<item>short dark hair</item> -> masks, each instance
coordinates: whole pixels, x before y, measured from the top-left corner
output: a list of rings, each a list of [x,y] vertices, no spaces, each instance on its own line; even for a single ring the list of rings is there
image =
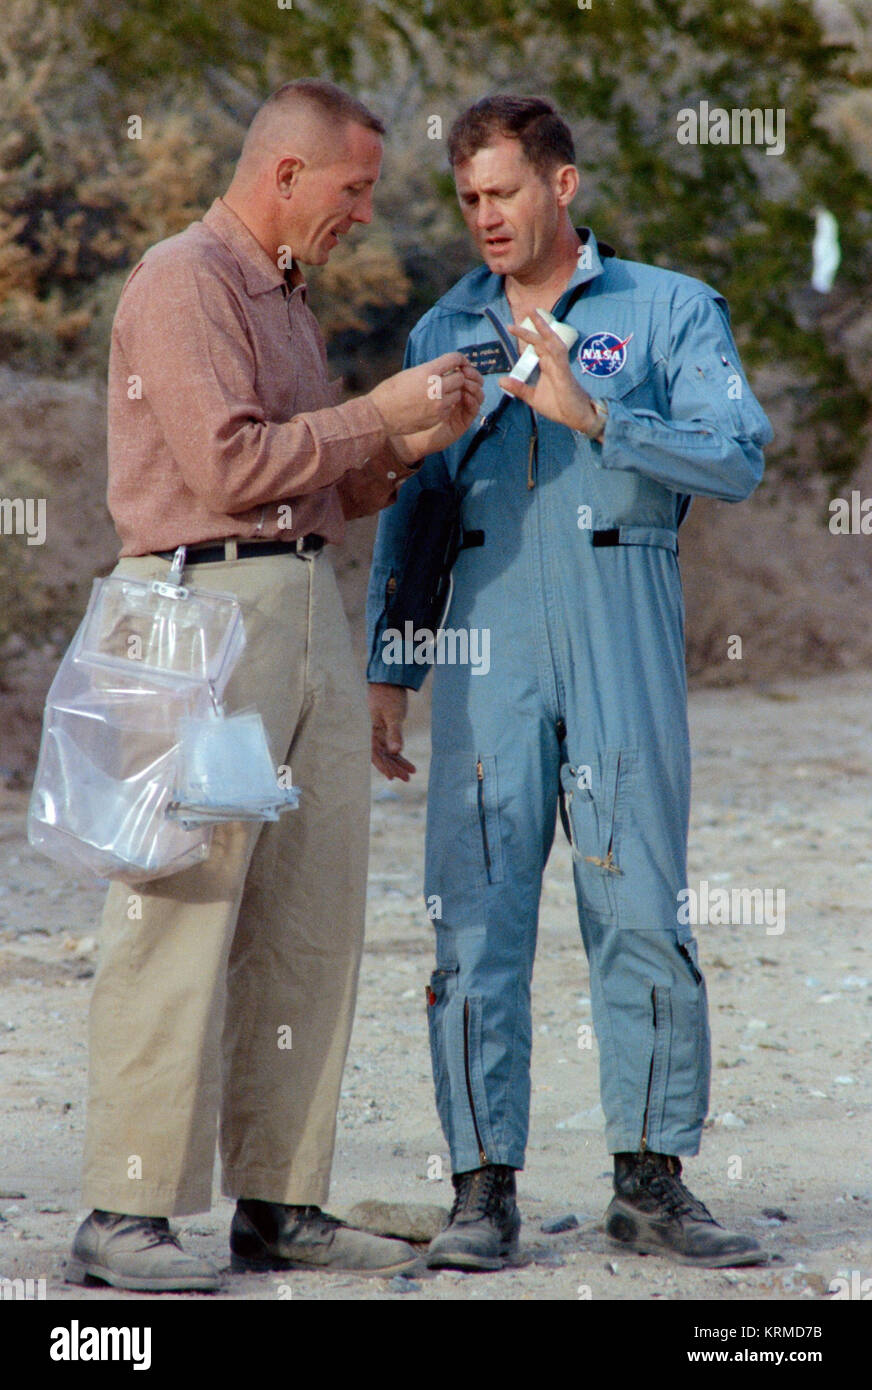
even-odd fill
[[[386,128],[383,122],[361,101],[331,82],[318,78],[300,78],[284,84],[270,95],[260,109],[282,107],[292,95],[299,95],[318,107],[327,117],[339,122],[348,122],[360,125],[381,135],[385,134]]]
[[[448,156],[452,167],[467,159],[502,135],[519,140],[526,157],[541,175],[549,175],[555,167],[575,163],[575,147],[570,129],[551,103],[543,98],[527,96],[493,95],[482,99],[467,109],[454,122],[448,135]]]

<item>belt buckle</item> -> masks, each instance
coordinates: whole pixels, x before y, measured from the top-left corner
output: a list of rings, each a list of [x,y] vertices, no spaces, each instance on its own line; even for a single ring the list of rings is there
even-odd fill
[[[317,548],[309,548],[307,545],[308,536],[303,536],[295,539],[294,543],[296,554],[301,558],[313,559],[318,552]]]

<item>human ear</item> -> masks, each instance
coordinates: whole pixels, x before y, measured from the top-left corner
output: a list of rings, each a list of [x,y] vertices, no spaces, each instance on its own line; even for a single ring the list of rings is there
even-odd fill
[[[569,206],[577,193],[580,181],[578,170],[575,165],[565,165],[556,170],[554,177],[554,185],[559,205],[565,207]]]
[[[279,161],[275,169],[275,183],[276,189],[280,196],[287,198],[291,195],[302,171],[305,167],[305,161],[297,156],[286,156]]]

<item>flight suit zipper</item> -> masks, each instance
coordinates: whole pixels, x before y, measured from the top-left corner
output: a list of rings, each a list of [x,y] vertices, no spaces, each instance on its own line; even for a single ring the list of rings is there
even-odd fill
[[[492,863],[487,828],[484,798],[484,771],[482,761],[479,756],[476,764],[477,786],[477,796],[478,812],[487,879],[488,883],[492,883]]]
[[[468,1099],[481,1164],[486,1164],[488,1160],[481,1138],[473,1098],[470,1065],[469,1034],[469,1023],[470,1015],[469,1000],[467,997],[464,1001],[464,1053],[465,1075]]]
[[[535,487],[535,479],[534,462],[536,450],[536,435],[531,433],[528,452],[527,487],[529,491]]]
[[[647,1087],[645,1108],[643,1120],[643,1128],[640,1143],[640,1154],[647,1151],[647,1134],[654,1064],[654,1049],[652,1051]],[[656,992],[653,988],[651,997],[655,1035],[655,1050],[656,1048],[656,1027],[657,1023],[656,1010]]]

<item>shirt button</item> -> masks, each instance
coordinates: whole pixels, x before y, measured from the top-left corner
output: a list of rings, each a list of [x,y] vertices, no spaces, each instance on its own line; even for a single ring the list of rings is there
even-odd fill
[[[397,475],[395,471],[389,471],[386,476],[390,480],[395,479]]]

